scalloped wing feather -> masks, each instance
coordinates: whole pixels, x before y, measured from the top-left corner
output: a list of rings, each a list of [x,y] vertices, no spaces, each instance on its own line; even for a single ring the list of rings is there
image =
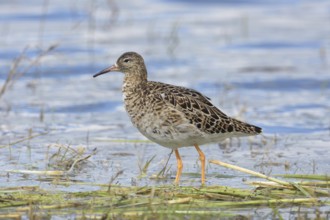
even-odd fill
[[[223,133],[231,133],[231,136],[255,135],[256,134],[261,133],[261,129],[258,127],[240,121],[229,117],[210,102],[210,98],[201,94],[201,93],[195,90],[183,87],[177,86],[156,82],[148,81],[149,86],[153,87],[153,95],[157,96],[157,100],[162,99],[165,103],[169,104],[179,111],[183,113],[190,121],[190,123],[195,125],[199,129],[203,132],[210,134]]]

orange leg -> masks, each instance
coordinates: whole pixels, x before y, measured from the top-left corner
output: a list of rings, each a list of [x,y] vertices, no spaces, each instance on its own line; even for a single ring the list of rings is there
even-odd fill
[[[201,180],[203,186],[205,183],[205,156],[203,152],[201,150],[197,144],[194,145],[199,154],[200,157],[199,158],[201,162]]]
[[[176,157],[177,161],[177,172],[175,180],[175,184],[178,185],[179,183],[180,178],[182,171],[183,165],[182,160],[179,153],[178,149],[176,149],[175,152]]]

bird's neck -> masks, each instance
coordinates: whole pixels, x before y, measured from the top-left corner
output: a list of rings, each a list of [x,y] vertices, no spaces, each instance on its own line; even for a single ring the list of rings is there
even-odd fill
[[[147,83],[147,71],[145,70],[136,70],[139,72],[135,72],[125,73],[123,88],[123,92],[128,92],[133,91],[138,87]]]

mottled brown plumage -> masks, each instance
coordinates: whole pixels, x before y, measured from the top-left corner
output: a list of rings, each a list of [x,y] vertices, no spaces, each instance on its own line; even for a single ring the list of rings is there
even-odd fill
[[[176,179],[177,184],[181,174],[182,164],[180,156],[178,152],[178,148],[188,146],[195,146],[199,154],[202,161],[202,168],[206,167],[203,161],[204,155],[198,146],[207,143],[219,142],[227,138],[254,135],[261,133],[261,128],[239,121],[228,116],[221,111],[211,103],[209,98],[192,89],[158,82],[147,81],[147,70],[142,56],[134,52],[127,52],[118,58],[116,64],[94,75],[94,77],[112,71],[117,71],[125,73],[123,88],[122,88],[124,99],[125,107],[129,115],[134,126],[138,128],[141,133],[151,140],[163,146],[175,150],[176,155],[178,162],[178,171]],[[202,169],[202,182],[204,183],[205,175]]]

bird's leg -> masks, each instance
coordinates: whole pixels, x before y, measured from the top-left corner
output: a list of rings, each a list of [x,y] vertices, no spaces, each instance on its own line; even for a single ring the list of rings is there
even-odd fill
[[[197,144],[194,145],[199,154],[200,157],[199,158],[201,162],[201,180],[203,186],[205,183],[205,156],[203,152],[201,150]]]
[[[177,171],[175,180],[175,184],[178,185],[179,183],[180,178],[182,171],[183,165],[182,160],[179,153],[178,149],[176,149],[175,152],[176,157],[177,161]]]

